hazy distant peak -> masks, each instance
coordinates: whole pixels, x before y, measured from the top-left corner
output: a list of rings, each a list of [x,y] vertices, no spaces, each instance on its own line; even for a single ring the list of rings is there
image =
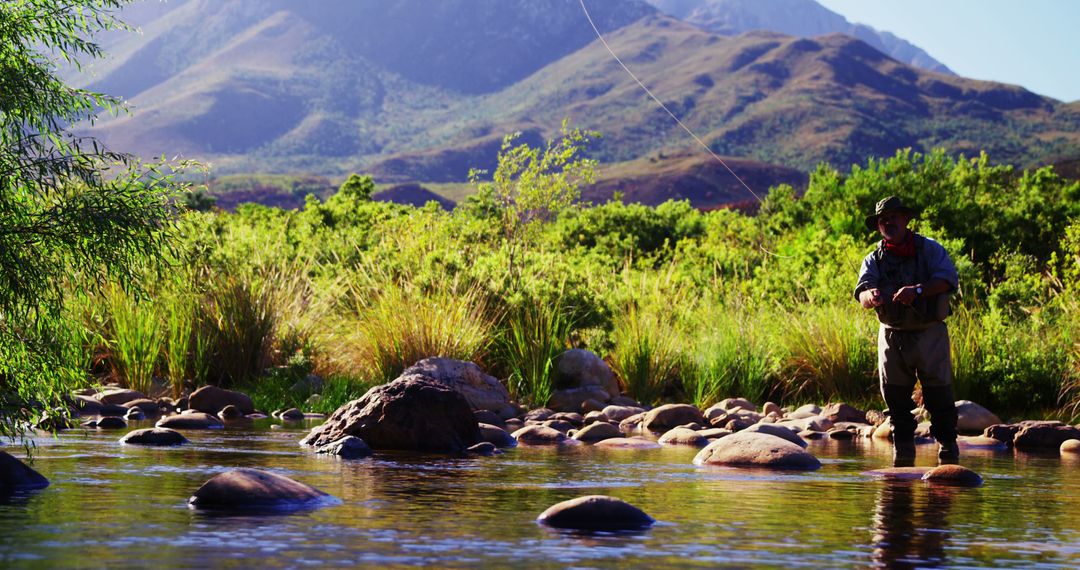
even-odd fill
[[[764,29],[801,37],[807,37],[838,33],[856,37],[897,60],[927,70],[952,74],[951,70],[921,49],[889,32],[882,32],[868,26],[852,23],[842,16],[827,9],[813,0],[646,0],[662,11],[712,32],[727,35],[734,35],[758,29]]]

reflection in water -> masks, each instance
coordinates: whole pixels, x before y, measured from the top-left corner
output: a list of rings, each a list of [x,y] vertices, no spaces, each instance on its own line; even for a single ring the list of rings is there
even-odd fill
[[[945,543],[948,533],[948,518],[952,505],[955,488],[931,485],[910,481],[886,481],[877,494],[875,511],[873,519],[873,559],[879,566],[890,568],[940,567],[946,564]]]

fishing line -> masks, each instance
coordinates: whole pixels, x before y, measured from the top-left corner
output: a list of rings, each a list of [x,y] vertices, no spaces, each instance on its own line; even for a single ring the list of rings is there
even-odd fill
[[[699,137],[674,114],[629,68],[614,51],[607,42],[592,18],[585,4],[585,0],[578,0],[589,23],[599,40],[609,53],[622,68],[656,104],[660,106],[669,116],[711,156],[725,168],[759,203],[763,204],[762,198],[749,187],[726,163],[722,158],[718,155]],[[784,258],[790,258],[795,257],[777,254],[767,249],[759,243],[758,248],[769,256]]]
[[[690,136],[701,146],[735,178],[759,203],[763,203],[762,199],[729,167],[723,159],[719,156],[700,138],[688,127],[657,97],[651,91],[629,68],[614,51],[607,42],[593,20],[587,8],[584,0],[578,0],[589,23],[602,44],[621,67],[641,88],[655,102]]]

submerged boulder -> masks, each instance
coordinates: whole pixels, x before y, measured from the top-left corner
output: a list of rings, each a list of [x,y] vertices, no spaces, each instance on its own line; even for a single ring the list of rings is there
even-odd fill
[[[258,509],[285,509],[315,506],[330,496],[310,486],[278,474],[251,468],[240,468],[216,475],[198,488],[189,500],[190,506],[198,508],[233,510]]]
[[[478,424],[481,434],[482,440],[498,447],[515,447],[518,441],[507,431],[495,425],[489,424],[481,423]]]
[[[120,439],[120,444],[125,444],[155,446],[174,446],[188,443],[188,441],[183,435],[176,431],[171,429],[158,427],[141,429],[130,432]]]
[[[240,392],[220,388],[212,385],[208,385],[198,389],[188,397],[188,408],[197,411],[215,415],[219,413],[228,405],[233,405],[246,415],[255,411],[253,403],[250,397]]]
[[[7,494],[13,492],[41,489],[49,486],[49,480],[17,458],[3,451],[0,451],[0,494]]]
[[[665,433],[658,439],[658,443],[662,445],[677,445],[702,447],[708,444],[708,439],[698,431],[682,427],[678,427],[670,430]]]
[[[512,434],[513,438],[520,444],[525,445],[559,445],[571,443],[575,444],[579,442],[570,438],[562,432],[550,427],[541,425],[533,424],[535,425],[528,425],[516,431]]]
[[[925,474],[930,471],[929,467],[913,467],[891,467],[873,470],[862,473],[868,476],[896,480],[921,480]]]
[[[963,466],[951,464],[944,464],[929,470],[922,478],[925,481],[933,483],[943,484],[957,486],[974,487],[981,486],[983,482],[982,477],[972,470]]]
[[[497,413],[512,405],[507,388],[496,378],[486,373],[476,363],[446,358],[434,357],[421,360],[405,370],[400,376],[419,375],[433,379],[456,391],[462,395],[473,410],[487,410]]]
[[[610,438],[599,441],[594,444],[596,448],[633,450],[652,449],[656,449],[662,447],[656,442],[648,439],[636,438],[615,437],[617,438]]]
[[[435,452],[460,452],[481,441],[481,433],[471,407],[460,393],[433,379],[422,375],[407,375],[384,385],[374,387],[363,396],[344,405],[333,413],[322,425],[316,427],[301,441],[301,445],[321,446],[349,435],[361,438],[374,449],[390,449]]]
[[[756,433],[738,432],[715,441],[700,451],[693,461],[695,465],[726,465],[801,470],[813,470],[821,467],[818,459],[799,446],[784,439],[764,433]]]
[[[215,416],[201,412],[191,412],[165,417],[156,422],[155,427],[163,428],[192,430],[195,429],[219,429],[224,427],[223,422]]]
[[[650,526],[656,521],[639,508],[614,497],[598,495],[590,495],[558,503],[545,510],[536,520],[540,523],[552,527],[566,529],[607,531],[643,529]]]
[[[370,456],[374,453],[369,446],[360,438],[353,436],[347,436],[338,440],[317,448],[315,453],[339,456],[345,459],[356,459]]]

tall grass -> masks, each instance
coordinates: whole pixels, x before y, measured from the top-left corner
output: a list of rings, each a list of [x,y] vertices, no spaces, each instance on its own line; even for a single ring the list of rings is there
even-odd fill
[[[840,306],[802,307],[798,310],[780,310],[770,322],[771,334],[777,338],[783,354],[783,369],[781,373],[784,395],[790,398],[837,398],[860,401],[870,398],[876,390],[873,374],[876,368],[876,323],[871,312],[862,310],[853,304]]]
[[[762,402],[769,398],[773,390],[773,354],[756,315],[738,304],[721,304],[713,303],[702,308],[697,315],[693,347],[690,351],[692,366],[683,377],[683,384],[687,395],[696,406],[703,409],[726,397],[744,397],[756,402]]]
[[[647,281],[643,276],[638,284],[632,286],[631,296],[615,319],[613,334],[612,364],[615,371],[623,380],[629,394],[643,404],[652,405],[679,389],[681,375],[690,367],[684,352],[686,341],[684,335],[684,315],[693,311],[693,302],[686,290],[672,284],[670,275]]]
[[[277,324],[274,290],[269,283],[252,274],[230,273],[217,274],[212,280],[209,289],[203,324],[206,328],[202,334],[208,334],[213,352],[208,374],[209,381],[224,385],[242,382],[259,374],[272,363],[271,352]]]
[[[167,378],[172,389],[173,396],[178,398],[182,395],[189,381],[193,384],[195,380],[194,368],[198,360],[192,349],[194,344],[206,337],[197,334],[195,304],[193,296],[179,293],[167,297],[163,309],[164,329],[165,327],[164,358]]]
[[[118,379],[122,385],[149,395],[151,389],[153,377],[164,342],[160,324],[160,317],[155,305],[148,300],[135,299],[120,287],[114,285],[104,288],[104,296],[109,313],[109,346],[110,358]]]
[[[426,292],[415,286],[390,283],[380,290],[357,286],[350,289],[347,302],[353,308],[338,317],[336,346],[332,358],[336,370],[349,375],[358,376],[380,383],[395,379],[407,367],[426,357],[443,357],[479,362],[485,360],[492,343],[495,317],[484,293],[479,287],[461,288],[450,286]]]
[[[552,305],[537,303],[521,307],[509,314],[504,325],[505,329],[499,340],[499,357],[508,374],[507,385],[512,397],[518,401],[534,407],[547,405],[555,390],[555,359],[567,349],[574,322],[568,312],[559,302]]]

